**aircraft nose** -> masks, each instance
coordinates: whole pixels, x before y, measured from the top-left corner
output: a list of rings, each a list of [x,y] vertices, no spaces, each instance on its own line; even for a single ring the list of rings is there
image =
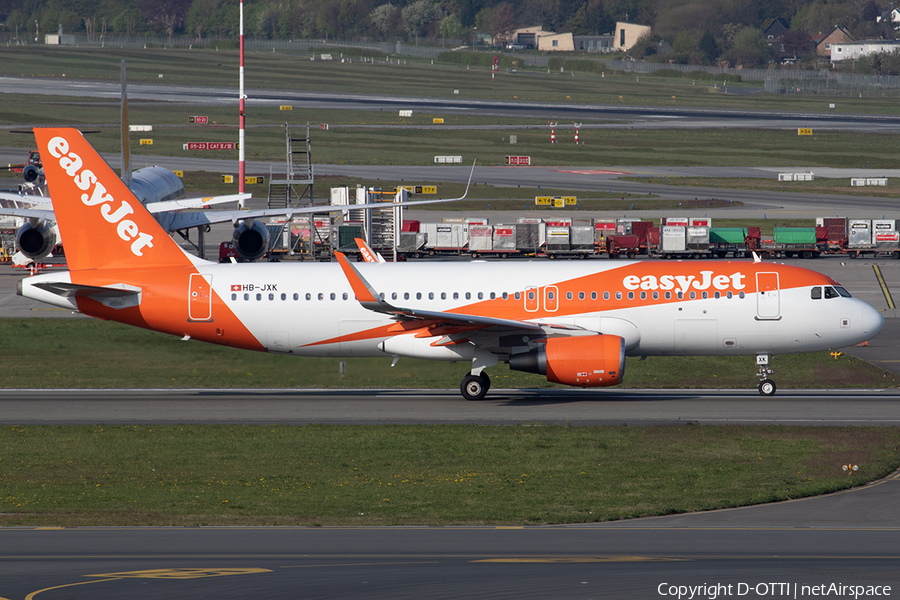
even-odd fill
[[[863,335],[868,339],[875,337],[884,327],[884,318],[880,312],[868,304],[864,304],[862,311],[861,321],[862,327],[861,327]]]

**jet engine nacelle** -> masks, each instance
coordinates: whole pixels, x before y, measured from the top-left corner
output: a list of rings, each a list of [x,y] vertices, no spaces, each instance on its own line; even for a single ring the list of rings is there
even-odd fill
[[[27,220],[19,229],[17,233],[16,242],[18,248],[27,258],[35,260],[47,257],[58,242],[57,236],[53,227],[45,222],[36,222],[33,220]]]
[[[509,361],[509,369],[546,375],[548,381],[574,386],[587,387],[596,387],[617,385],[623,381],[625,361],[625,343],[622,337],[614,335],[592,335],[549,338],[538,348],[529,352],[511,355]]]
[[[245,260],[251,261],[261,258],[267,251],[269,247],[269,233],[267,228],[261,221],[254,219],[246,219],[241,221],[239,225],[234,228],[233,235],[233,240],[234,248],[238,255]]]
[[[25,181],[30,183],[38,180],[42,173],[40,169],[36,166],[32,164],[28,164],[23,168],[22,172],[22,176]]]

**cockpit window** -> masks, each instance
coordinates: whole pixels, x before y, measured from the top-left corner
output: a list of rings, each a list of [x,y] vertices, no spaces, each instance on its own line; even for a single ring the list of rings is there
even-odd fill
[[[812,288],[811,289],[811,299],[816,300],[821,299],[822,295],[821,287],[814,287]]]
[[[829,286],[824,286],[824,298],[829,299],[840,297],[838,293],[833,287]]]
[[[852,297],[850,293],[844,288],[840,286],[835,286],[835,290],[837,291],[839,295],[843,297],[848,298]]]

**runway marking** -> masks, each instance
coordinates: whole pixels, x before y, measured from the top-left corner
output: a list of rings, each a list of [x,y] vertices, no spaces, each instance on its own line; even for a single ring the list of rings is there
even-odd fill
[[[389,565],[387,566],[404,565],[431,564],[439,564],[439,561],[407,561],[403,562],[372,562],[350,563],[319,564],[305,565],[290,565],[279,567],[284,569],[297,568],[307,568],[330,567],[345,567],[368,566],[376,566]]]
[[[476,563],[530,563],[553,564],[610,563],[635,562],[669,562],[688,561],[688,558],[657,557],[639,556],[599,556],[595,557],[516,557],[484,559],[470,561]]]
[[[87,575],[87,577],[104,577],[102,579],[65,584],[42,589],[26,595],[25,600],[33,600],[38,594],[48,591],[83,585],[101,583],[131,578],[138,579],[150,579],[181,580],[230,575],[237,575],[273,572],[268,569],[252,568],[195,569],[191,568],[174,568],[172,569],[160,569],[93,575]]]
[[[879,267],[877,264],[872,264],[878,282],[887,303],[889,309],[894,310],[896,309],[893,299],[886,283]]]
[[[272,570],[259,568],[232,568],[212,569],[190,568],[171,568],[167,569],[157,569],[116,573],[88,575],[90,577],[123,578],[172,579],[183,580],[223,576],[252,574],[270,572]]]
[[[632,173],[607,170],[554,170],[554,172],[571,174],[590,175],[629,175]]]

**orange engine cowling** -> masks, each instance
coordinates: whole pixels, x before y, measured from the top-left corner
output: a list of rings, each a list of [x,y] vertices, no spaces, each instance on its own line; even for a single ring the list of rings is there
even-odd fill
[[[538,349],[525,353],[512,355],[509,360],[510,369],[546,375],[548,381],[574,386],[589,387],[596,387],[617,385],[623,381],[625,360],[623,337],[612,335],[594,335],[550,338]]]

